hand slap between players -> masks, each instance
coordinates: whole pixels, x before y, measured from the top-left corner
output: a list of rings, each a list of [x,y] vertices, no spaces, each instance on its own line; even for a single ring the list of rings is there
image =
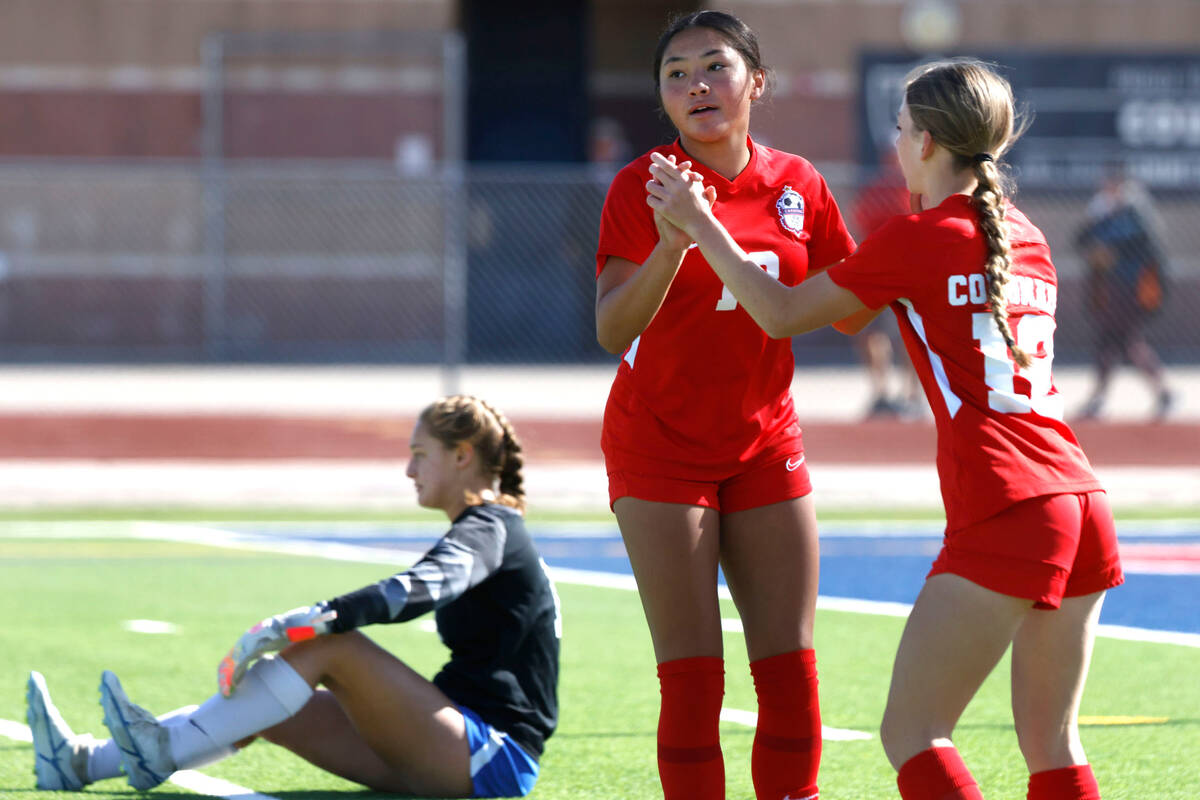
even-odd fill
[[[222,694],[228,698],[240,681],[253,660],[268,652],[279,650],[294,642],[304,641],[329,632],[329,623],[336,619],[338,613],[321,604],[311,606],[304,606],[264,619],[241,636],[218,666],[218,685]]]
[[[674,157],[666,157],[652,152],[650,170],[652,178],[647,184],[647,203],[663,218],[695,239],[696,226],[707,218],[716,199],[716,191],[714,187],[704,185],[699,174],[689,170],[690,162],[675,163]]]

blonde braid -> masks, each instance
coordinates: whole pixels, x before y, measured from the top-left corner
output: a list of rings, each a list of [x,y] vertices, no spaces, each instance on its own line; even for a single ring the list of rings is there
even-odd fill
[[[988,251],[984,266],[987,283],[989,304],[992,316],[1015,362],[1021,367],[1028,367],[1031,362],[1030,356],[1017,346],[1008,321],[1006,287],[1010,279],[1011,258],[1006,219],[1005,197],[997,167],[989,154],[980,154],[973,159],[977,185],[972,195],[973,203],[979,212],[981,229],[984,233]]]
[[[497,461],[493,468],[494,474],[499,476],[500,503],[523,511],[525,506],[522,469],[524,461],[523,448],[516,436],[514,428],[503,413],[485,401],[476,398],[479,403],[495,420],[499,426],[502,434]]]
[[[1009,323],[1006,289],[1011,273],[1010,245],[1006,220],[1006,197],[1010,182],[995,162],[1007,152],[1028,126],[1030,117],[1016,108],[1010,84],[987,64],[973,59],[954,59],[918,66],[906,78],[905,101],[917,129],[927,131],[935,142],[945,148],[953,157],[955,170],[970,168],[978,183],[971,197],[986,242],[987,254],[984,266],[990,312],[1015,362],[1021,367],[1029,367],[1032,358],[1017,346]]]

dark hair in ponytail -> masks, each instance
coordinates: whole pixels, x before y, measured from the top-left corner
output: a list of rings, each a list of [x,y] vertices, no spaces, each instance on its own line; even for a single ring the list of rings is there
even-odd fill
[[[511,424],[501,412],[477,397],[465,395],[453,395],[438,399],[420,413],[419,421],[431,435],[449,449],[466,441],[473,447],[485,472],[499,482],[499,496],[496,502],[524,511],[525,505],[522,470],[524,461],[522,447]],[[479,498],[471,497],[470,502],[479,502]]]
[[[905,99],[915,126],[931,135],[932,139],[951,153],[960,169],[972,168],[978,183],[971,200],[978,212],[988,251],[985,266],[990,311],[1015,362],[1022,367],[1028,367],[1032,358],[1017,346],[1008,321],[1005,288],[1010,278],[1011,263],[1005,203],[1015,188],[999,162],[1028,126],[1028,117],[1016,109],[1010,84],[990,66],[977,60],[948,60],[924,65],[912,71],[906,80]]]

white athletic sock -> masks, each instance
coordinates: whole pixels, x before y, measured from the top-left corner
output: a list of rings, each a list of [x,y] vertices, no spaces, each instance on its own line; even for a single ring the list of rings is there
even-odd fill
[[[86,734],[78,737],[71,742],[76,751],[72,761],[78,775],[89,783],[100,780],[119,777],[123,774],[119,748],[112,739],[98,740]],[[187,722],[188,715],[197,709],[197,705],[190,705],[173,711],[158,717],[159,721],[168,727]],[[86,762],[81,769],[74,758],[86,758]]]
[[[194,768],[224,758],[234,752],[233,743],[278,724],[298,712],[312,696],[313,690],[301,676],[282,658],[268,656],[261,659],[248,670],[230,698],[217,693],[186,717],[186,723],[168,726],[170,753],[178,769]]]
[[[121,772],[119,750],[111,740],[98,740],[90,734],[79,734],[71,740],[72,753],[71,764],[76,775],[86,784],[100,780],[119,776]]]

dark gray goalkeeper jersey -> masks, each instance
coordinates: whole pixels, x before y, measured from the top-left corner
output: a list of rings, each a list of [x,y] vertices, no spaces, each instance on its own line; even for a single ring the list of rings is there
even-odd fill
[[[506,506],[488,504],[468,507],[453,523],[449,531],[409,570],[326,602],[337,614],[332,630],[341,633],[370,624],[408,621],[433,609],[440,637],[451,652],[450,660],[432,680],[453,702],[471,709],[491,726],[506,733],[532,756],[538,759],[557,722],[557,685],[561,628],[557,596],[518,512]]]

